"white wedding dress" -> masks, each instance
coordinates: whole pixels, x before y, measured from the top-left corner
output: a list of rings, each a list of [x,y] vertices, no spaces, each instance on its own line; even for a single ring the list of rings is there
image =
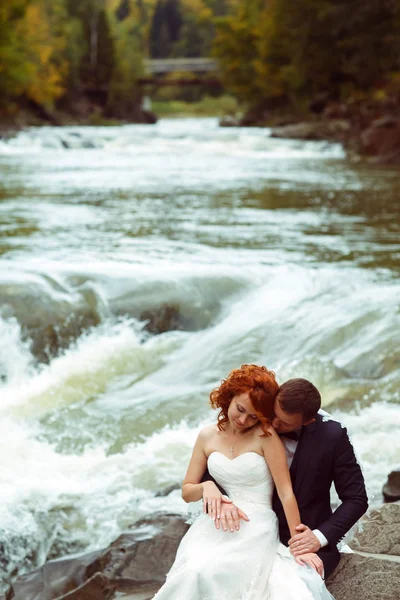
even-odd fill
[[[226,491],[230,499],[248,515],[250,522],[241,521],[240,530],[233,533],[216,529],[212,520],[208,515],[202,514],[194,522],[182,540],[177,552],[176,558],[164,584],[153,600],[334,600],[316,571],[310,567],[298,565],[285,546],[279,542],[277,517],[272,509],[273,480],[264,458],[255,452],[247,452],[231,460],[219,452],[212,452],[208,459],[208,469],[212,476]]]

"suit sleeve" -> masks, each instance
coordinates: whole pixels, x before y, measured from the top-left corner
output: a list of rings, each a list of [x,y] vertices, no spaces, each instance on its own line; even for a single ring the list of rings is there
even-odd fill
[[[346,428],[342,428],[340,438],[336,446],[333,467],[333,481],[341,503],[331,516],[323,523],[317,527],[327,539],[330,544],[337,544],[366,511],[368,507],[368,502],[363,475],[360,467],[355,456],[354,451],[348,436]]]
[[[210,481],[214,482],[215,484],[223,495],[227,496],[226,492],[215,480],[211,475],[208,470],[207,468],[201,480],[201,482]]]

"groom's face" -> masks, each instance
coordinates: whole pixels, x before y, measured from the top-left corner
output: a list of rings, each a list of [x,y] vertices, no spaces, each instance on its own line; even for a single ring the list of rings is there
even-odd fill
[[[274,410],[275,416],[272,421],[272,425],[278,433],[283,433],[293,431],[299,428],[305,424],[303,420],[303,415],[300,413],[288,413],[283,410],[278,399],[275,399]]]

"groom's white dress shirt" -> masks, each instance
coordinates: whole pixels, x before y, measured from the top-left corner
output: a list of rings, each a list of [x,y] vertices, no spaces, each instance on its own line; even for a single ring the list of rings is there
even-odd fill
[[[281,438],[284,445],[287,457],[288,465],[290,469],[296,449],[297,449],[298,441],[288,438],[282,433]],[[313,532],[315,536],[316,536],[320,543],[322,548],[328,545],[328,541],[324,535],[318,529],[314,529]]]

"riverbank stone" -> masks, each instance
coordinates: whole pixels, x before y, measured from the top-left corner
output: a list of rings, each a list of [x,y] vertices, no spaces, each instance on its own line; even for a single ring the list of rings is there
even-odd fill
[[[370,557],[366,557],[355,554],[342,554],[340,562],[337,568],[327,582],[327,587],[336,600],[399,600],[400,580],[400,564],[389,560],[384,560]]]
[[[385,116],[372,122],[362,133],[360,137],[361,145],[361,152],[372,157],[378,162],[400,162],[400,119],[389,116]]]
[[[387,482],[383,485],[383,494],[385,502],[394,502],[400,500],[400,468],[393,471],[389,474]]]
[[[18,579],[9,590],[5,600],[150,600],[161,586],[173,562],[180,540],[188,528],[182,515],[170,513],[156,513],[137,522],[106,549],[86,555],[48,562],[43,567]],[[400,503],[391,503],[373,511],[362,519],[360,530],[355,534],[351,544],[354,552],[342,554],[341,560],[337,568],[327,581],[327,587],[337,600],[399,600],[400,576]]]
[[[350,129],[350,123],[344,119],[330,119],[328,120],[321,120],[306,122],[300,122],[272,128],[271,133],[271,138],[299,139],[306,140],[315,140],[342,141],[343,137]]]
[[[400,556],[400,503],[385,504],[378,510],[373,510],[363,517],[358,531],[349,544],[353,550],[367,553],[380,554],[385,554],[395,556]],[[400,571],[400,563],[398,567]]]
[[[172,563],[181,539],[188,527],[182,515],[156,513],[150,517],[141,519],[119,537],[106,549],[80,556],[50,561],[34,571],[17,579],[6,593],[6,600],[108,600],[115,597],[117,593],[141,594],[142,599],[147,593],[151,598],[157,589],[161,586]]]

